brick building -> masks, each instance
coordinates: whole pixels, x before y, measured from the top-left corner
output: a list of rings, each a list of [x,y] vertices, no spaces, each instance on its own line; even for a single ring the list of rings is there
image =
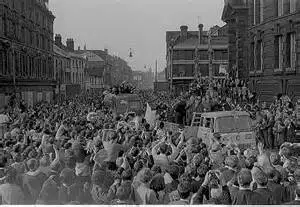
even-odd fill
[[[209,62],[210,64],[209,56],[208,31],[203,31],[203,25],[200,23],[198,31],[188,31],[188,26],[181,26],[179,31],[167,31],[166,34],[167,65],[166,74],[168,80],[173,91],[178,94],[182,92],[188,91],[189,85],[199,73],[203,77],[209,76]],[[228,47],[227,26],[223,27],[215,26],[210,29],[212,33],[212,38],[211,42],[213,53],[212,63],[213,69],[213,76],[216,77],[223,76],[227,73],[228,61]]]
[[[242,4],[244,10],[248,16],[247,39],[245,42],[248,46],[247,52],[247,55],[243,54],[243,62],[247,64],[247,68],[245,68],[249,75],[249,85],[252,90],[257,92],[261,100],[269,102],[272,101],[272,97],[279,93],[287,94],[295,100],[300,97],[300,9],[300,1],[296,0],[235,0],[225,0],[225,5],[224,10],[228,10],[229,7],[233,8]],[[238,19],[244,19],[244,14],[236,14]],[[236,29],[240,26],[233,24]],[[236,52],[230,55],[235,56]]]
[[[53,24],[55,17],[48,8],[48,0],[0,0],[0,107],[6,104],[10,96],[14,94],[18,97],[22,98],[28,105],[32,105],[39,101],[46,100],[50,102],[53,98],[55,87],[55,82],[53,70],[54,57],[53,56]]]
[[[228,70],[230,77],[237,77],[240,79],[248,79],[249,75],[247,64],[247,58],[248,52],[247,54],[248,46],[247,36],[248,24],[248,11],[247,0],[225,0],[225,3],[222,16],[222,20],[227,23],[228,29],[228,44],[229,60]]]

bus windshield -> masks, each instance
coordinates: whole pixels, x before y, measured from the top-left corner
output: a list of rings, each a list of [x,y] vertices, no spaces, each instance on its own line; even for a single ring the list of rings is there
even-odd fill
[[[215,131],[221,133],[233,133],[242,132],[251,131],[250,121],[249,120],[249,116],[228,116],[224,117],[220,117],[216,119],[216,127]]]

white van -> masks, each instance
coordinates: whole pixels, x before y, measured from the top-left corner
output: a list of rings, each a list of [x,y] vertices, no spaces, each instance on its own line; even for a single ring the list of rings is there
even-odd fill
[[[212,141],[213,134],[218,132],[221,136],[221,140],[223,144],[235,143],[242,149],[246,149],[250,147],[255,146],[255,133],[252,127],[252,121],[249,114],[247,112],[239,111],[222,111],[218,112],[213,112],[205,113],[199,114],[201,113],[194,114],[195,118],[197,115],[198,121],[193,123],[193,127],[198,126],[197,137],[202,139],[204,143],[210,146]]]

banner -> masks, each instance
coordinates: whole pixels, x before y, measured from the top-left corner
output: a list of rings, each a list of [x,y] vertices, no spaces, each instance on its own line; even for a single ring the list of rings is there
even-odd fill
[[[151,127],[155,127],[156,121],[156,112],[154,109],[153,112],[149,104],[147,102],[147,107],[145,115],[145,120],[146,118],[147,123],[149,123]]]

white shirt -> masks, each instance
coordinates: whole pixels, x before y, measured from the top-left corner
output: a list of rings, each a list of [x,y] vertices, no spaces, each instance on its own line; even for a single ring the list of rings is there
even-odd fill
[[[5,114],[0,114],[0,125],[3,124],[5,124],[9,122],[10,121],[9,117]]]

